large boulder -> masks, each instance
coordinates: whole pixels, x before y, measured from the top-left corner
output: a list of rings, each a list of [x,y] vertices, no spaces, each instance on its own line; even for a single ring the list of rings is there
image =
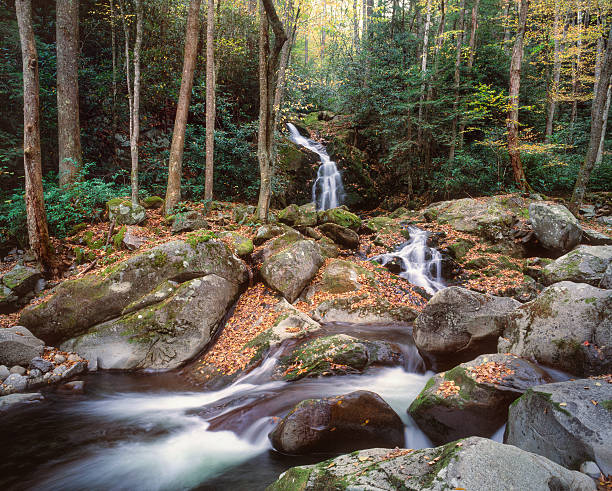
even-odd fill
[[[534,452],[570,469],[579,469],[584,461],[595,461],[604,475],[612,475],[612,383],[604,379],[590,378],[543,385],[531,388],[511,406],[505,436],[505,442],[530,452]]]
[[[549,377],[534,364],[512,355],[488,354],[462,364],[446,372],[433,376],[410,406],[408,412],[434,444],[439,445],[469,436],[477,436],[490,437],[506,420],[510,404],[524,393],[527,388],[550,381]]]
[[[612,289],[612,263],[610,263],[607,268],[600,282],[599,287],[601,288],[608,289]]]
[[[359,236],[354,230],[332,223],[325,223],[318,227],[318,230],[324,235],[343,248],[350,249],[359,249]]]
[[[507,326],[499,340],[498,351],[502,353],[509,352],[528,359],[533,359],[542,364],[580,376],[608,373],[612,370],[612,291],[597,288],[589,285],[569,282],[562,282],[547,288],[534,300],[519,307],[509,319]]]
[[[285,233],[287,229],[286,227],[282,225],[272,224],[268,223],[261,226],[257,229],[255,237],[253,239],[253,243],[258,246],[273,238],[281,235]]]
[[[393,448],[404,445],[404,429],[402,421],[395,411],[378,395],[372,392],[362,390],[335,397],[305,400],[296,405],[278,424],[268,436],[274,448],[281,453],[294,455],[315,453],[346,452],[375,447]]]
[[[569,251],[579,244],[582,234],[582,230],[578,221],[570,211],[565,206],[557,204],[549,204],[542,202],[534,202],[529,205],[529,216],[535,235],[543,246],[549,249],[563,253]]]
[[[159,301],[169,294],[149,295],[169,280],[178,283],[214,274],[236,285],[243,285],[248,279],[247,268],[222,241],[210,240],[210,236],[194,232],[184,241],[171,241],[117,263],[98,273],[72,280],[65,281],[56,287],[45,301],[35,306],[27,307],[21,314],[20,323],[46,342],[52,345],[85,333],[92,327],[109,320],[119,318],[132,302],[141,308]],[[139,301],[145,297],[145,305]]]
[[[320,303],[314,310],[313,317],[319,322],[337,322],[357,324],[412,324],[419,312],[407,305],[397,305],[376,294],[375,288],[373,293],[366,293],[326,300]]]
[[[459,363],[468,361],[479,355],[496,351],[498,337],[507,325],[509,315],[522,304],[511,298],[481,294],[459,287],[449,287],[438,292],[434,295],[416,319],[413,332],[415,343],[428,366],[437,371],[448,369]]]
[[[194,210],[183,212],[184,213],[178,213],[171,217],[172,227],[171,226],[172,233],[176,234],[186,232],[204,229],[209,229],[209,224],[202,214]]]
[[[550,263],[544,267],[541,273],[541,278],[544,284],[549,285],[563,281],[570,281],[580,283],[588,283],[594,286],[598,286],[607,268],[612,262],[612,246],[593,246],[581,245],[567,254]]]
[[[33,295],[39,288],[39,282],[43,281],[41,272],[37,269],[20,265],[15,265],[12,269],[4,274],[0,279],[0,314],[5,313],[10,313],[16,311],[30,300]]]
[[[146,211],[144,207],[139,204],[133,204],[130,199],[115,198],[108,201],[106,205],[108,212],[110,221],[114,221],[118,225],[136,225],[142,222],[146,219]]]
[[[576,471],[571,471],[541,456],[527,452],[510,445],[506,445],[482,438],[474,437],[435,448],[427,448],[418,450],[374,448],[348,454],[313,465],[294,467],[282,474],[277,481],[268,487],[267,491],[299,490],[303,491],[334,490],[420,490],[439,491],[451,489],[498,491],[517,490],[544,491],[558,490],[570,491],[596,491],[595,483],[589,476]]]
[[[44,342],[32,335],[30,331],[24,327],[20,326],[15,327],[0,329],[0,365],[12,366],[17,365],[27,366],[33,358],[42,355],[44,347]]]
[[[360,228],[362,221],[358,216],[341,207],[318,212],[318,220],[320,224],[332,223],[356,231]]]
[[[230,231],[225,231],[218,234],[219,237],[227,240],[227,242],[238,257],[245,257],[249,255],[253,252],[254,246],[252,240],[236,232]]]
[[[265,283],[271,288],[280,292],[290,303],[294,302],[318,271],[323,263],[323,258],[317,244],[309,240],[300,240],[286,248],[264,260],[261,269],[261,275]]]
[[[292,204],[287,207],[278,213],[278,220],[281,222],[293,227],[311,227],[317,225],[318,219],[316,209],[309,204],[301,206],[301,207],[295,204]]]
[[[320,279],[312,284],[306,293],[306,298],[309,299],[318,293],[327,294],[339,294],[358,291],[366,284],[374,283],[374,274],[368,270],[351,261],[340,259],[333,259],[327,263],[320,273]]]

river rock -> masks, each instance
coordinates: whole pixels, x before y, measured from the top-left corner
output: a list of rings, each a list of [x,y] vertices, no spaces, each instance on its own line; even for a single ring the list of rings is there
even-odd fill
[[[42,280],[42,273],[37,269],[19,265],[15,265],[12,269],[0,277],[0,313],[10,313],[15,311],[28,302],[32,295],[37,289],[38,282]]]
[[[581,241],[583,244],[590,245],[612,245],[612,237],[598,231],[590,229],[583,229],[583,233]]]
[[[22,365],[27,366],[33,358],[42,355],[44,347],[44,342],[36,337],[26,328],[22,326],[16,326],[8,328],[0,329],[0,364],[9,366],[18,365]]]
[[[528,359],[533,359],[542,364],[580,376],[608,373],[612,370],[612,291],[597,288],[589,285],[569,282],[561,282],[547,288],[534,300],[519,307],[509,319],[507,326],[499,340],[498,351],[502,353],[509,352]]]
[[[283,454],[297,455],[316,453],[345,452],[375,447],[393,448],[404,445],[404,428],[400,417],[379,395],[369,391],[360,390],[339,396],[319,399],[310,399],[300,402],[283,418],[269,435],[273,447]]]
[[[194,210],[175,214],[172,218],[172,233],[176,234],[186,232],[204,229],[208,229],[210,226],[202,214]]]
[[[106,205],[109,215],[109,220],[111,221],[115,220],[116,225],[136,225],[142,222],[146,219],[146,212],[143,206],[139,204],[133,204],[130,199],[115,198],[108,201]]]
[[[0,386],[0,395],[5,395],[17,392],[23,392],[27,387],[27,382],[28,380],[26,376],[15,373],[11,373],[2,383]]]
[[[469,436],[478,436],[489,437],[506,422],[509,405],[530,387],[548,382],[550,378],[534,364],[512,355],[488,354],[432,377],[408,409],[409,413],[434,444],[439,445]]]
[[[416,319],[413,334],[417,346],[427,365],[437,371],[448,369],[459,363],[471,360],[478,355],[495,351],[498,337],[506,327],[510,313],[521,305],[518,301],[510,298],[481,294],[459,287],[449,287],[438,292],[434,295]]]
[[[505,442],[530,452],[536,453],[570,469],[578,469],[586,461],[595,461],[605,476],[612,474],[612,384],[604,378],[590,378],[549,384],[531,388],[510,407],[508,424],[506,429]]]
[[[578,221],[570,211],[565,206],[558,204],[550,204],[542,202],[534,202],[529,205],[529,216],[535,235],[543,246],[554,251],[564,253],[569,251],[579,244],[582,234],[582,230]]]
[[[29,393],[27,394],[11,394],[0,397],[0,413],[6,412],[20,406],[24,404],[36,402],[43,400],[42,394],[38,393]]]
[[[321,302],[314,310],[313,318],[320,322],[337,322],[357,324],[400,324],[405,325],[412,324],[417,317],[418,312],[410,306],[393,304],[384,298],[375,294],[366,293],[345,297],[341,297]]]
[[[260,245],[273,238],[283,234],[287,229],[283,226],[275,224],[265,224],[257,229],[255,237],[253,239],[253,243],[256,245]]]
[[[19,365],[16,365],[12,367],[9,372],[12,374],[25,375],[26,373],[26,369],[23,367]]]
[[[581,245],[567,254],[550,263],[542,269],[541,277],[544,284],[549,285],[563,281],[570,281],[578,283],[588,283],[594,286],[598,286],[607,268],[612,262],[612,246],[591,246]]]
[[[271,256],[264,261],[261,268],[261,275],[265,283],[271,288],[280,292],[290,303],[294,302],[318,271],[323,263],[323,259],[318,246],[315,242],[307,240],[301,240],[294,243],[285,249]]]
[[[267,491],[299,490],[303,491],[334,490],[377,490],[394,491],[399,489],[439,491],[451,489],[499,491],[518,490],[541,491],[561,490],[568,491],[595,491],[595,484],[591,478],[577,471],[571,471],[541,456],[527,452],[512,446],[477,437],[467,439],[438,447],[417,450],[407,449],[369,449],[345,455],[313,465],[294,467],[282,474],[277,481],[268,487]]]
[[[111,266],[105,270],[76,279],[64,281],[54,289],[48,299],[38,305],[25,308],[19,321],[51,346],[84,333],[92,327],[111,319],[119,318],[125,309],[130,310],[130,306],[157,289],[159,285],[170,280],[180,283],[198,278],[214,275],[238,286],[243,285],[248,279],[247,268],[222,241],[210,240],[210,236],[198,231],[188,235],[185,241],[170,241]]]
[[[10,370],[4,365],[0,365],[0,382],[3,382],[10,374]]]
[[[612,263],[610,263],[607,268],[603,275],[599,285],[600,288],[608,289],[612,289]]]
[[[320,224],[332,223],[356,231],[359,229],[362,223],[361,219],[356,215],[342,208],[335,208],[323,211],[318,213],[318,220]]]
[[[285,380],[292,381],[307,377],[314,377],[324,375],[359,373],[373,365],[401,365],[403,361],[403,356],[398,346],[382,341],[365,341],[343,334],[326,337],[322,337],[298,346],[288,355],[281,358],[277,370],[279,377]]]
[[[318,229],[321,233],[343,248],[352,249],[357,249],[359,246],[359,237],[356,232],[348,228],[332,223],[326,223],[319,226]]]
[[[43,374],[48,372],[52,370],[54,366],[53,363],[40,357],[36,357],[31,360],[30,365],[30,369],[36,369],[40,370]]]
[[[253,242],[249,238],[232,231],[227,231],[217,234],[221,238],[228,238],[230,242],[230,246],[238,257],[245,257],[249,255],[253,252],[254,247]]]

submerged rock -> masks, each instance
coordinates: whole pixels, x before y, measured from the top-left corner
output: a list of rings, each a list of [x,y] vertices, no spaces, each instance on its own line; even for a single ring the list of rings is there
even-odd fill
[[[588,283],[594,286],[598,286],[607,268],[612,262],[612,246],[591,246],[581,245],[567,254],[550,263],[544,267],[541,273],[541,277],[544,284],[549,285],[563,281],[570,281],[578,283]]]
[[[582,230],[578,221],[570,211],[565,206],[557,204],[549,204],[542,202],[534,202],[529,205],[529,216],[535,235],[543,246],[549,249],[563,253],[569,251],[579,244],[582,234]]]
[[[447,489],[502,491],[515,490],[548,491],[554,490],[595,491],[595,482],[584,474],[566,469],[540,456],[524,451],[512,446],[477,437],[474,437],[435,448],[417,449],[387,449],[381,448],[364,450],[345,455],[313,465],[292,468],[281,475],[277,481],[268,487],[267,491],[299,490],[303,491],[334,490],[381,490],[394,491],[400,489],[441,491]]]
[[[612,385],[605,379],[590,378],[549,384],[531,388],[510,407],[508,424],[506,429],[505,442],[527,451],[536,453],[570,469],[578,469],[585,461],[595,461],[605,476],[612,474]]]
[[[305,400],[296,405],[279,423],[269,435],[269,439],[276,450],[282,453],[295,455],[302,454],[340,452],[349,452],[366,448],[379,447],[393,448],[404,445],[404,428],[400,417],[379,395],[369,391],[358,391],[340,396]]]
[[[542,364],[580,376],[608,373],[612,370],[612,291],[600,289],[589,285],[569,282],[561,282],[547,288],[534,300],[519,307],[509,319],[507,326],[499,340],[498,351],[504,353],[509,352],[525,358],[533,359]]]
[[[11,394],[0,397],[0,413],[9,411],[18,407],[22,405],[42,401],[43,397],[41,393],[25,393],[21,394]]]
[[[519,397],[530,387],[551,381],[549,377],[534,364],[512,355],[487,354],[432,377],[408,409],[409,413],[434,444],[442,444],[469,436],[478,436],[489,437],[505,423],[510,404]]]
[[[481,354],[495,352],[498,338],[506,326],[510,314],[522,304],[510,298],[482,294],[458,287],[449,287],[438,292],[434,295],[416,319],[413,332],[415,343],[428,366],[437,371],[447,369],[459,363],[468,361]]]

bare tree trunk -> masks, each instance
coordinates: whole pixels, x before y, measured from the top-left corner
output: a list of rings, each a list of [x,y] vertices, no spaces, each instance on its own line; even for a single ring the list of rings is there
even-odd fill
[[[459,13],[459,19],[457,28],[455,69],[454,74],[454,84],[455,98],[453,104],[453,116],[451,134],[452,132],[452,138],[449,151],[448,161],[452,162],[454,159],[457,140],[458,110],[459,103],[460,75],[460,68],[462,51],[463,39],[465,4],[465,0],[460,0]]]
[[[367,34],[367,0],[362,0],[362,38],[364,38]]]
[[[529,5],[529,0],[521,0],[520,5],[518,28],[512,54],[510,69],[509,108],[507,120],[508,142],[508,150],[513,171],[515,181],[520,190],[526,191],[528,187],[521,161],[520,156],[518,136],[519,126],[519,100],[521,68],[523,53],[523,44]]]
[[[359,30],[358,25],[359,27],[358,10],[358,0],[353,0],[352,12],[353,16],[353,51],[355,55],[358,51],[359,47]]]
[[[426,84],[425,80],[427,75],[427,63],[429,43],[429,33],[431,25],[431,10],[430,1],[427,0],[426,5],[426,20],[424,28],[423,43],[421,62],[421,74],[422,80],[421,91],[418,115],[418,119],[419,123],[417,136],[419,144],[419,148],[422,144],[422,130],[423,108],[423,104],[425,100],[425,94]]]
[[[471,28],[469,46],[469,52],[467,68],[470,73],[473,67],[476,48],[476,44],[478,21],[478,16],[479,0],[474,0],[474,3],[472,7],[471,20]],[[460,125],[459,130],[460,139],[459,142],[460,148],[462,147],[464,141],[463,136],[465,129],[465,124],[463,121]]]
[[[549,93],[549,102],[546,125],[545,137],[548,141],[552,136],[554,120],[556,109],[556,99],[559,86],[561,70],[560,49],[559,33],[558,33],[560,17],[558,0],[555,0],[555,7],[553,33],[554,37],[554,50],[553,73],[553,80],[550,92]]]
[[[510,38],[510,0],[504,0],[504,28],[503,45],[503,49],[506,54],[508,54],[508,49]]]
[[[140,127],[139,122],[140,96],[141,74],[140,51],[141,51],[143,32],[143,13],[142,0],[135,0],[136,16],[136,37],[134,49],[134,76],[133,99],[133,105],[132,116],[133,114],[132,132],[130,140],[130,148],[132,165],[131,172],[131,198],[133,204],[138,204],[139,185],[138,180],[139,166],[138,157],[138,147]]]
[[[577,48],[577,52],[575,62],[572,63],[572,106],[570,120],[572,126],[575,122],[577,115],[578,91],[579,75],[581,68],[582,37],[583,25],[583,12],[579,10],[577,13],[576,25],[579,30],[578,38],[576,42]]]
[[[214,38],[214,0],[208,0],[207,25],[206,73],[206,159],[205,182],[205,199],[212,200],[213,196],[214,156],[214,145],[215,123],[216,110],[215,87]]]
[[[187,122],[192,91],[195,66],[196,64],[200,25],[199,16],[201,0],[191,0],[188,13],[185,39],[184,56],[181,84],[177,106],[169,160],[168,180],[165,203],[165,213],[169,214],[181,199],[181,178],[186,126]]]
[[[79,176],[82,166],[82,156],[80,136],[78,71],[79,48],[78,44],[79,36],[79,0],[57,0],[56,10],[57,88],[59,175],[59,185],[64,187],[74,183]]]
[[[589,182],[591,173],[594,167],[599,150],[604,122],[607,118],[606,105],[606,100],[609,96],[612,79],[612,26],[610,26],[606,51],[603,61],[600,74],[600,80],[597,86],[597,91],[594,95],[591,112],[591,128],[589,144],[583,164],[581,166],[574,189],[572,199],[571,210],[575,215],[580,208]]]
[[[41,164],[39,96],[38,61],[34,34],[32,26],[32,13],[31,0],[16,0],[15,4],[19,30],[22,55],[23,71],[24,123],[24,160],[25,182],[25,201],[26,205],[28,234],[30,245],[35,254],[37,259],[46,270],[49,266],[52,258],[44,201]]]
[[[118,128],[117,97],[117,55],[116,42],[115,23],[114,0],[109,0],[110,8],[111,33],[112,63],[112,79],[113,95],[112,118],[112,130],[113,152],[113,162],[115,166],[117,166],[118,160],[118,150],[116,137]]]
[[[605,143],[606,129],[607,131],[608,116],[611,103],[612,95],[612,84],[610,84],[607,93],[605,106],[603,112],[603,126],[602,128],[600,142],[595,162],[595,166],[598,166],[601,162],[603,158],[603,154]]]

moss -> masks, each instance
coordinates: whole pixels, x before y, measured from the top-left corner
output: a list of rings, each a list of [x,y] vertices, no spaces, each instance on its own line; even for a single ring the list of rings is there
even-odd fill
[[[114,198],[108,201],[107,200],[106,207],[108,211],[111,207],[119,206],[121,204],[131,205],[131,204],[130,200],[123,198]]]
[[[309,467],[293,467],[283,474],[281,478],[266,488],[266,491],[296,491],[305,489],[309,479],[313,471],[313,469]]]
[[[81,223],[74,225],[71,229],[68,235],[73,236],[86,229],[88,225],[87,223]]]
[[[609,411],[612,411],[612,400],[603,400],[605,401],[600,401],[599,404],[601,407]]]
[[[597,298],[595,297],[584,298],[584,302],[588,304],[592,304],[597,302]]]
[[[202,243],[207,242],[212,239],[216,239],[217,235],[214,232],[210,231],[199,230],[199,231],[192,232],[186,235],[185,240],[188,244],[190,244],[193,249],[196,249],[198,245]]]
[[[341,226],[355,230],[357,230],[361,225],[361,219],[356,215],[341,208],[336,208],[328,210],[319,213],[319,223],[334,223]]]
[[[158,196],[150,196],[141,200],[141,205],[146,209],[157,209],[163,207],[164,203],[164,199]]]
[[[522,397],[518,399],[533,397],[537,396],[542,398],[550,404],[553,408],[562,413],[568,416],[572,416],[571,413],[557,402],[552,399],[552,394],[547,392],[537,391],[532,388],[529,388]]]
[[[460,239],[447,247],[452,253],[454,255],[455,259],[459,260],[463,259],[466,255],[476,244],[472,241],[464,239]]]
[[[127,228],[124,224],[112,238],[115,249],[119,250],[122,246],[123,240],[125,236],[127,229]]]

